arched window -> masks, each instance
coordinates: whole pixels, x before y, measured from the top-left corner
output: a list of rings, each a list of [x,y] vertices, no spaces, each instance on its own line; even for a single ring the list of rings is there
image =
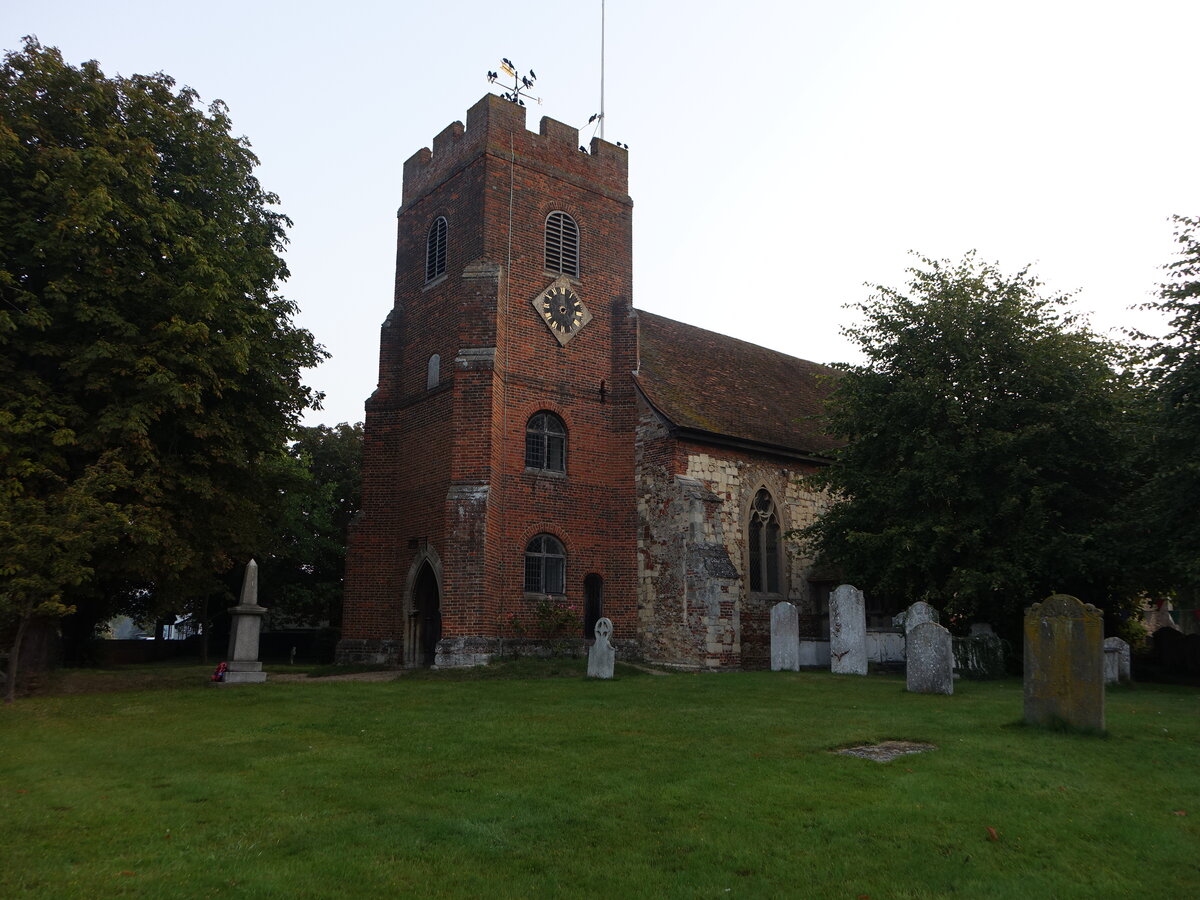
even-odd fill
[[[769,492],[764,489],[757,492],[752,505],[748,529],[750,591],[754,592],[780,594],[781,568],[781,528],[774,502]]]
[[[427,235],[426,274],[425,281],[429,282],[444,274],[446,269],[447,233],[447,223],[445,217],[438,217],[432,224]]]
[[[427,365],[427,374],[426,389],[430,390],[439,386],[440,380],[440,354],[433,354],[430,358]]]
[[[561,211],[553,211],[547,218],[545,228],[545,261],[547,270],[573,276],[579,276],[579,238],[578,227],[571,216]]]
[[[532,539],[526,547],[524,561],[524,590],[529,593],[548,594],[565,594],[565,553],[562,543],[550,534],[539,534]]]
[[[532,416],[527,424],[525,454],[525,464],[527,468],[556,472],[565,472],[566,429],[561,419],[553,413],[543,411]]]

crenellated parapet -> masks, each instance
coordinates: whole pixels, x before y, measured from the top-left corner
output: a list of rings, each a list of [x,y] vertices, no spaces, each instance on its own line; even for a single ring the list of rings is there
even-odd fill
[[[587,151],[581,150],[578,128],[547,117],[541,118],[539,132],[526,129],[526,108],[489,93],[468,110],[466,126],[456,120],[434,137],[432,150],[426,147],[413,154],[404,164],[402,210],[434,189],[482,155],[490,155],[505,162],[542,171],[557,178],[599,190],[617,199],[628,201],[628,150],[594,136]]]

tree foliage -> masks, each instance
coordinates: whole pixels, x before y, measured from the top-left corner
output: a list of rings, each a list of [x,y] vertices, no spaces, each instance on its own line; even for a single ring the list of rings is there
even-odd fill
[[[1177,216],[1175,237],[1179,247],[1178,257],[1167,265],[1168,281],[1160,286],[1159,301],[1151,305],[1167,315],[1169,331],[1165,338],[1154,341],[1150,349],[1149,379],[1155,402],[1153,457],[1155,472],[1146,494],[1145,528],[1156,537],[1150,550],[1165,579],[1164,587],[1184,593],[1193,606],[1200,595],[1200,478],[1200,218]]]
[[[363,425],[342,423],[334,427],[320,426],[301,428],[289,451],[294,477],[285,498],[272,549],[260,562],[260,581],[268,591],[273,622],[284,621],[298,625],[317,626],[325,623],[339,627],[343,594],[347,536],[351,523],[361,508]]]
[[[823,563],[862,587],[907,604],[921,599],[962,617],[982,616],[1011,631],[1022,608],[1054,591],[1066,591],[1111,608],[1127,603],[1135,592],[1124,548],[1119,504],[1139,476],[1131,458],[1138,430],[1138,398],[1133,383],[1119,370],[1120,348],[1095,336],[1066,310],[1066,298],[1041,296],[1039,283],[1026,269],[1010,276],[970,255],[960,262],[925,260],[912,269],[907,293],[880,286],[868,301],[857,306],[864,323],[847,331],[866,357],[864,364],[845,367],[831,398],[829,428],[847,441],[832,464],[814,478],[835,498],[831,510],[804,533]]]
[[[198,94],[163,75],[106,78],[96,62],[67,66],[58,51],[27,38],[23,50],[7,54],[0,69],[0,275],[0,545],[5,563],[0,578],[0,613],[56,602],[73,583],[120,582],[157,586],[157,595],[181,598],[199,593],[261,536],[264,514],[278,499],[270,478],[302,411],[320,399],[301,382],[300,371],[325,355],[308,332],[292,325],[295,305],[276,292],[287,271],[280,255],[288,223],[252,173],[257,161],[245,140],[232,136],[224,104],[198,107]]]

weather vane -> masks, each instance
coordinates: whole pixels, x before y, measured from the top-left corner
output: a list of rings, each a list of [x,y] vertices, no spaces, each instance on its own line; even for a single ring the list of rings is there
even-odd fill
[[[529,93],[537,79],[536,73],[530,68],[527,76],[521,75],[512,62],[506,58],[501,58],[500,70],[515,80],[511,91],[506,91],[500,95],[504,99],[521,106],[525,106],[523,97],[536,101],[539,105],[543,102],[540,97],[536,97]],[[496,83],[500,76],[500,72],[488,71],[487,76],[489,83]]]

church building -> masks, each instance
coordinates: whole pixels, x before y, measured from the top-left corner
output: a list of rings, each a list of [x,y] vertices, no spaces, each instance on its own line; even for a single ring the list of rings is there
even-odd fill
[[[821,639],[829,587],[785,533],[812,523],[825,501],[800,483],[836,446],[818,425],[829,368],[633,308],[630,201],[626,149],[598,138],[581,148],[578,129],[544,117],[536,134],[526,129],[525,107],[490,94],[404,164],[394,304],[381,329],[378,387],[366,403],[362,514],[350,536],[340,660],[389,662],[408,666],[481,664],[537,636],[548,602],[565,615],[573,638],[586,639],[599,616],[611,618],[620,657],[702,669],[765,668],[769,661],[769,610],[783,598],[799,606],[802,637]]]

